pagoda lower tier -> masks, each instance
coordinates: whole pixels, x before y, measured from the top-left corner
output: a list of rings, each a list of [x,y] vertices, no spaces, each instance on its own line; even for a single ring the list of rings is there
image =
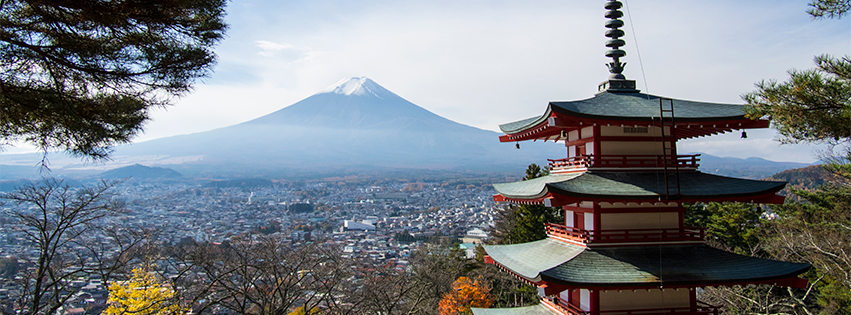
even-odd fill
[[[765,283],[798,286],[807,281],[796,277],[811,267],[806,264],[777,261],[741,255],[713,248],[703,244],[627,246],[617,247],[588,247],[549,238],[540,241],[510,245],[485,245],[484,249],[488,254],[487,262],[496,264],[528,282],[547,286],[546,293],[557,293],[569,288],[604,289],[626,289],[664,287],[695,287],[740,284]]]
[[[486,262],[496,265],[527,283],[537,286],[542,304],[534,307],[486,310],[476,309],[473,314],[485,315],[504,314],[626,314],[717,314],[718,308],[698,303],[696,288],[711,286],[724,286],[754,284],[770,284],[801,288],[806,286],[807,280],[796,277],[810,268],[808,264],[784,262],[740,255],[713,248],[702,244],[678,245],[665,244],[638,246],[604,247],[589,247],[549,238],[540,241],[511,245],[487,245],[483,247],[488,254]]]

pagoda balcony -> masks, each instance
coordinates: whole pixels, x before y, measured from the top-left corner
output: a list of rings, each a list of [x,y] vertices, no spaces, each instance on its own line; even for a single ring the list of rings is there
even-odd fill
[[[698,301],[695,307],[666,308],[650,309],[644,309],[593,311],[582,311],[578,305],[572,304],[558,296],[549,296],[541,299],[541,302],[553,309],[565,315],[656,315],[720,315],[719,306],[714,306]]]
[[[548,159],[548,165],[552,173],[566,173],[596,168],[605,169],[625,170],[630,169],[662,169],[666,168],[674,170],[696,170],[699,166],[699,154],[693,155],[679,155],[668,157],[661,155],[583,155],[561,159]]]
[[[598,245],[628,243],[665,242],[702,242],[705,236],[705,229],[696,227],[671,228],[653,229],[633,229],[611,230],[587,230],[570,227],[564,225],[552,223],[546,223],[546,232],[549,237],[591,245],[591,244]]]

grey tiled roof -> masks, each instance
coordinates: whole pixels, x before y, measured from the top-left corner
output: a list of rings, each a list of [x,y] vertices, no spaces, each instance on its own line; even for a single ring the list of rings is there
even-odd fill
[[[545,281],[573,286],[598,287],[681,285],[711,285],[755,282],[781,279],[795,276],[804,272],[811,267],[806,264],[784,262],[740,255],[702,245],[675,245],[589,248],[549,239],[514,245],[497,245],[485,246],[485,249],[492,259],[504,267],[531,281]],[[564,244],[558,247],[556,243]]]
[[[659,99],[664,97],[641,93],[620,93],[602,92],[589,99],[561,102],[556,101],[550,102],[545,113],[540,116],[500,125],[500,129],[507,134],[515,133],[538,124],[545,120],[551,112],[555,112],[575,117],[580,117],[596,119],[639,121],[652,121],[653,117],[660,117]],[[736,104],[724,104],[692,101],[673,99],[674,114],[677,121],[700,121],[735,120],[744,118],[743,106]],[[670,103],[666,102],[664,107],[668,108]]]
[[[585,247],[570,244],[552,239],[546,239],[537,241],[520,244],[506,245],[484,245],[483,247],[490,257],[516,274],[536,282],[540,271],[554,267],[574,257],[583,251]]]
[[[549,115],[543,115],[530,118],[501,125],[499,127],[502,131],[506,133],[510,133],[509,131],[515,132],[523,129],[527,127],[534,126],[538,124],[544,120]]]
[[[565,175],[549,175],[531,180],[509,183],[493,184],[499,194],[509,198],[526,199],[538,198],[550,192],[567,196],[600,199],[620,199],[655,200],[665,194],[665,175],[661,172],[609,172],[589,171],[584,173]],[[756,196],[779,191],[785,186],[785,182],[776,182],[733,178],[703,173],[696,171],[689,171],[679,173],[680,198],[689,199],[752,196]],[[669,174],[669,183],[676,183],[675,175]]]
[[[573,174],[553,174],[528,180],[508,183],[503,183],[493,184],[493,185],[497,191],[504,196],[509,197],[534,198],[542,197],[547,192],[545,188],[548,184],[553,183],[568,181],[582,175],[582,173],[575,173]]]
[[[561,284],[603,287],[632,286],[688,285],[711,285],[774,280],[795,276],[804,272],[810,268],[809,264],[794,263],[770,260],[740,255],[702,245],[680,245],[676,246],[650,246],[607,248],[590,248],[573,258],[558,266],[541,272],[541,279]]]
[[[540,304],[532,306],[511,308],[494,308],[490,309],[478,308],[471,308],[473,315],[552,315],[559,314]]]

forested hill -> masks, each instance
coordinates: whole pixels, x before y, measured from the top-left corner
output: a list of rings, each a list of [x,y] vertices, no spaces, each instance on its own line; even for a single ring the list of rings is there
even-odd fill
[[[770,180],[784,181],[788,183],[785,189],[780,193],[789,196],[789,188],[793,188],[805,190],[812,190],[836,179],[834,175],[824,169],[819,165],[812,165],[806,167],[786,170],[765,179]]]
[[[788,162],[777,162],[755,157],[743,158],[725,157],[719,157],[703,153],[699,153],[700,165],[699,171],[706,173],[739,178],[758,179],[766,178],[787,170],[801,168],[808,166],[806,163]]]

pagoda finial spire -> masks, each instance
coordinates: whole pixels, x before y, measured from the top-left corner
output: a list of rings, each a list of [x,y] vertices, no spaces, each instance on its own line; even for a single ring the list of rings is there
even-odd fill
[[[604,34],[611,39],[606,42],[605,46],[611,48],[605,55],[612,58],[613,62],[607,64],[608,67],[611,74],[610,79],[626,79],[622,72],[626,64],[627,63],[621,63],[619,59],[625,56],[626,52],[618,48],[626,45],[625,41],[618,38],[624,36],[624,31],[618,29],[623,26],[624,22],[618,18],[623,17],[623,13],[619,10],[622,6],[621,2],[612,0],[607,2],[605,7],[608,11],[606,12],[605,17],[610,19],[605,26],[610,29]]]
[[[625,46],[626,42],[619,37],[624,36],[624,31],[620,29],[625,23],[620,19],[623,15],[622,11],[618,10],[624,5],[619,1],[613,0],[608,0],[605,5],[606,12],[605,17],[611,19],[604,25],[610,29],[606,31],[605,36],[609,38],[605,45],[610,48],[604,55],[613,59],[613,61],[607,64],[610,74],[609,79],[598,87],[598,91],[625,92],[639,92],[635,88],[635,80],[627,80],[622,73],[626,63],[620,61],[620,58],[626,56],[626,52],[619,47]]]

